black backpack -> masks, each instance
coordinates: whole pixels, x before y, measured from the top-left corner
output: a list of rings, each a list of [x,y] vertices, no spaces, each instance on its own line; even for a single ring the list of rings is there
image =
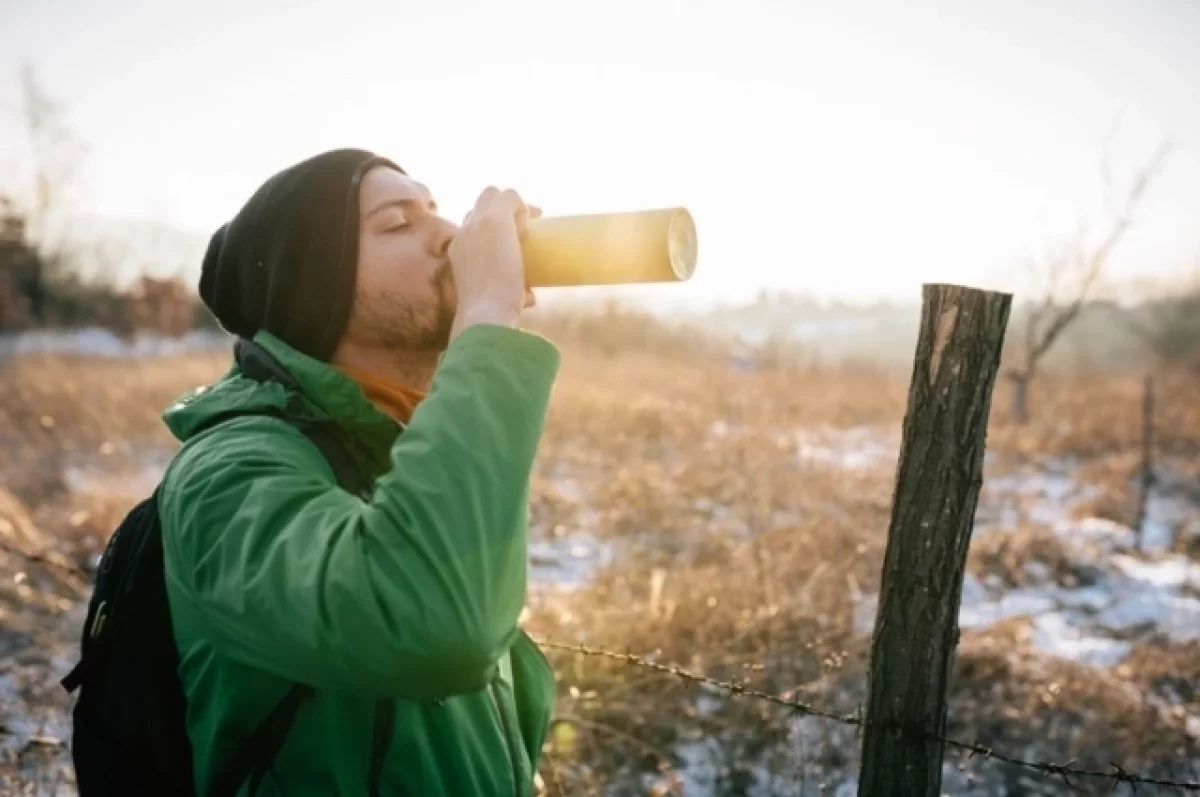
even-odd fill
[[[73,712],[72,754],[80,797],[142,797],[147,794],[195,797],[192,756],[185,723],[186,699],[176,673],[179,664],[165,587],[162,540],[156,492],[133,508],[113,533],[100,560],[82,634],[80,660],[61,683],[68,692],[81,691]],[[295,684],[220,770],[206,797],[234,797],[249,780],[252,795],[284,741],[301,702],[313,693],[311,686]],[[369,483],[339,439],[339,430],[327,424],[303,424],[278,414],[301,429],[328,460],[342,488],[361,496],[369,494]],[[239,340],[236,351],[244,373],[256,379],[273,379],[294,387],[291,377],[254,344]]]

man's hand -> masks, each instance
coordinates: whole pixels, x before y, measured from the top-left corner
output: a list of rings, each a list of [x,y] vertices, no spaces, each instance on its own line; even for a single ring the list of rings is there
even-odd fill
[[[528,206],[515,191],[488,187],[481,194],[449,247],[448,253],[457,293],[457,311],[451,334],[452,339],[470,325],[483,323],[517,326],[522,310],[536,303],[533,294],[526,286],[520,239],[525,233],[529,219],[541,215],[537,208]]]

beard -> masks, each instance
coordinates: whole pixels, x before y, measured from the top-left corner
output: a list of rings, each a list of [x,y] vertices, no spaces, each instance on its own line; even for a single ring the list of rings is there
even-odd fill
[[[376,345],[396,352],[398,356],[407,359],[412,356],[440,355],[448,347],[455,316],[448,298],[448,288],[453,280],[448,266],[438,270],[430,280],[431,293],[435,298],[431,301],[411,296],[391,295],[378,295],[367,297],[361,312],[363,331]]]

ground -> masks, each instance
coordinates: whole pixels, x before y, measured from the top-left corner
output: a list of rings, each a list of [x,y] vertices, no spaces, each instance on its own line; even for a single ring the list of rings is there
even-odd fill
[[[865,677],[908,375],[869,367],[798,368],[781,358],[738,357],[639,327],[611,332],[559,328],[564,360],[532,486],[531,590],[524,624],[540,641],[602,648],[853,717],[865,696]],[[1141,447],[1141,374],[1053,374],[1034,387],[1034,422],[1017,428],[1006,415],[1008,384],[998,384],[982,495],[962,594],[961,635],[952,681],[946,735],[1021,757],[1108,771],[1111,761],[1142,775],[1183,780],[1200,778],[1200,459],[1200,405],[1191,399],[1199,385],[1177,374],[1158,376],[1157,485],[1141,539],[1133,531]],[[228,365],[224,351],[120,358],[26,355],[0,362],[0,442],[0,543],[51,559],[47,564],[0,552],[0,793],[73,794],[67,754],[69,701],[56,682],[71,664],[88,583],[53,564],[89,565],[123,512],[148,491],[174,448],[157,416],[179,393],[218,377]],[[622,660],[552,648],[561,697],[540,773],[548,794],[853,795],[860,742],[852,727]],[[952,795],[1068,794],[1063,779],[949,749],[943,789]],[[1106,793],[1111,783],[1084,779],[1080,793]]]

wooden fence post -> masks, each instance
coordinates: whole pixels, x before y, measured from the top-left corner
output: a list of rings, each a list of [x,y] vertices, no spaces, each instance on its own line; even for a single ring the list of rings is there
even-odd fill
[[[866,721],[858,795],[866,797],[903,794],[909,797],[937,797],[940,791],[945,715],[947,686],[958,635],[958,617],[966,557],[980,489],[989,412],[1011,305],[1011,295],[948,285],[924,285],[920,328],[904,425],[870,661]]]
[[[1152,376],[1147,375],[1144,382],[1142,408],[1142,459],[1140,469],[1140,480],[1139,491],[1133,526],[1137,536],[1137,544],[1140,550],[1146,550],[1146,523],[1149,503],[1155,480],[1153,460],[1154,444],[1154,389]]]

